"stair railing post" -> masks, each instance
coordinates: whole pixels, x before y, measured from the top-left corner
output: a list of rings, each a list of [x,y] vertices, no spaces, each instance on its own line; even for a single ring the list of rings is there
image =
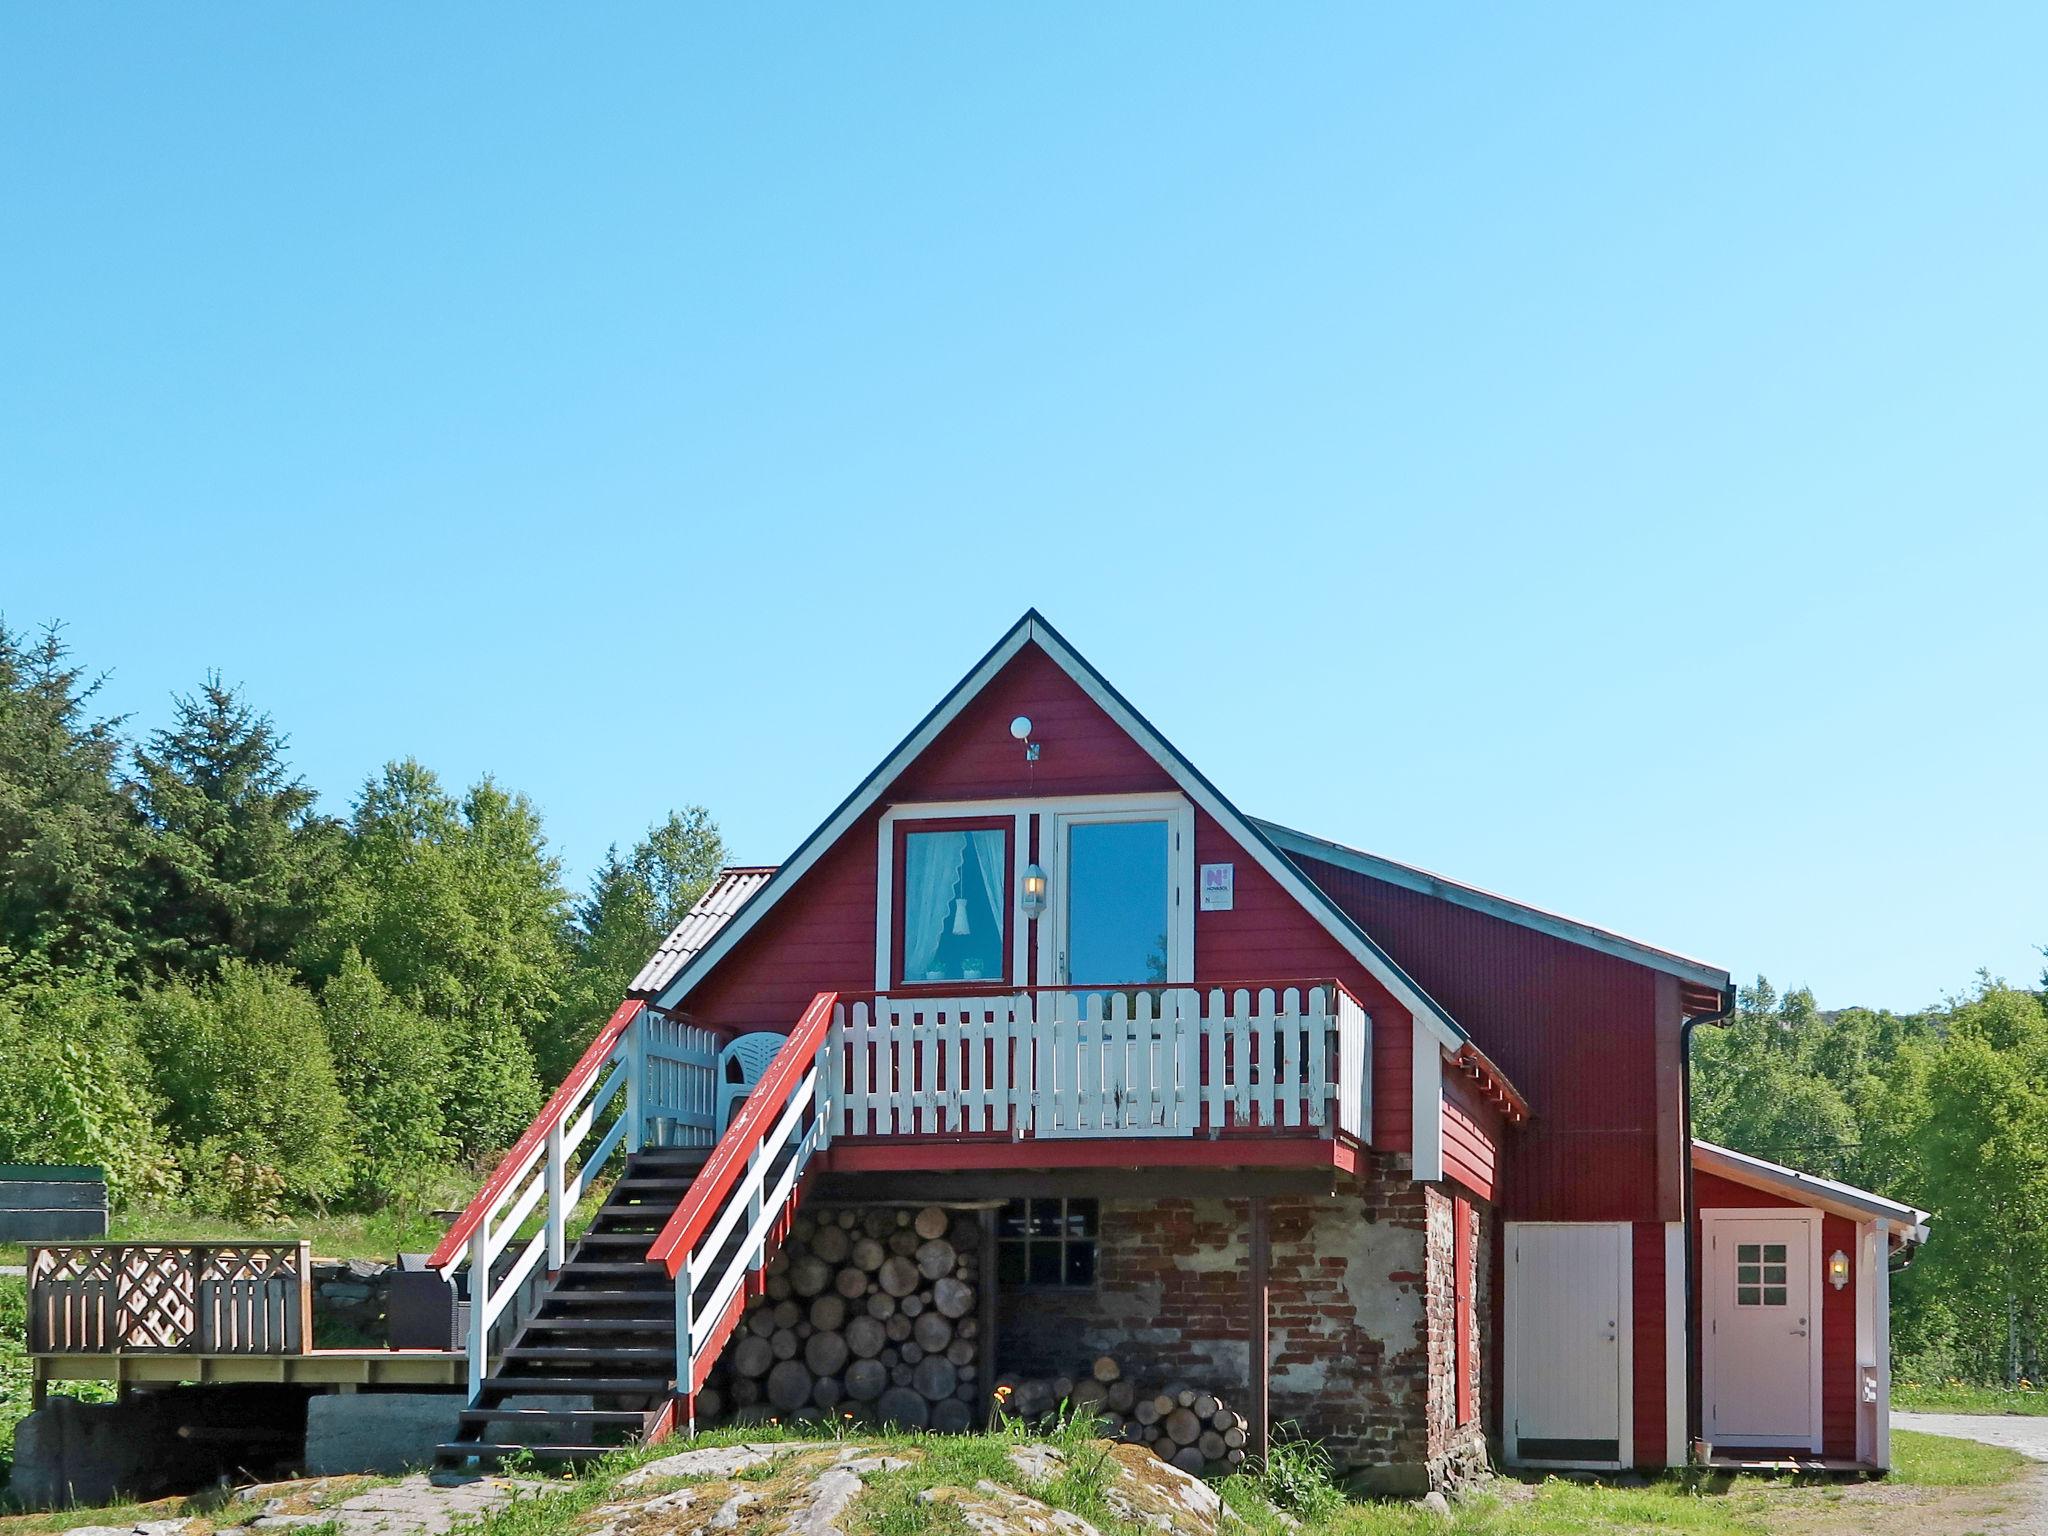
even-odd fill
[[[627,1154],[636,1154],[644,1148],[645,1113],[646,1045],[649,1010],[643,1006],[634,1017],[623,1039],[624,1069],[627,1073],[625,1114],[627,1119],[625,1141]]]
[[[690,1255],[685,1251],[676,1279],[675,1321],[676,1327],[676,1343],[675,1390],[680,1399],[678,1414],[682,1420],[685,1434],[691,1436],[695,1434],[696,1394],[694,1389],[693,1300],[693,1277]]]
[[[565,1207],[566,1158],[562,1122],[557,1118],[548,1129],[544,1170],[546,1190],[546,1265],[550,1274],[558,1272],[565,1264],[565,1233],[567,1214]]]
[[[752,1237],[749,1247],[748,1266],[751,1271],[761,1271],[765,1262],[765,1237],[759,1232],[764,1205],[763,1181],[758,1168],[763,1149],[757,1141],[747,1160],[748,1204],[748,1229]]]
[[[474,1406],[480,1397],[483,1383],[488,1371],[490,1284],[490,1257],[488,1248],[489,1214],[478,1225],[470,1239],[469,1276],[469,1300],[468,1379],[470,1405]]]

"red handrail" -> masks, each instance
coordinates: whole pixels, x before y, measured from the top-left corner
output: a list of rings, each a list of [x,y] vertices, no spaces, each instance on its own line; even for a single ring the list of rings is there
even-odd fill
[[[723,1202],[744,1172],[749,1155],[756,1150],[815,1059],[829,1029],[838,993],[817,993],[732,1120],[675,1211],[649,1249],[647,1260],[663,1264],[672,1278],[680,1273],[685,1257],[713,1223]]]
[[[514,1183],[525,1160],[546,1141],[550,1126],[559,1120],[576,1093],[594,1076],[645,1005],[640,999],[624,1000],[526,1130],[506,1154],[428,1259],[428,1268],[437,1270],[454,1260],[482,1222],[492,1203]]]

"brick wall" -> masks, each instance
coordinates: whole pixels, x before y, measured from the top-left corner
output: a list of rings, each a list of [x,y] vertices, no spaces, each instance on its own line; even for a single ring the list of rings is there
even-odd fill
[[[1475,1413],[1465,1425],[1458,1424],[1456,1391],[1457,1321],[1453,1194],[1444,1186],[1430,1186],[1421,1190],[1426,1206],[1429,1284],[1426,1298],[1430,1392],[1428,1401],[1426,1462],[1432,1487],[1461,1485],[1488,1466],[1484,1432],[1493,1385],[1491,1343],[1493,1217],[1490,1205],[1462,1192],[1455,1197],[1469,1202],[1473,1210],[1473,1241],[1466,1281],[1471,1296],[1470,1327],[1464,1344],[1471,1364]]]
[[[1441,1190],[1414,1184],[1400,1161],[1382,1156],[1364,1178],[1342,1177],[1334,1195],[1270,1197],[1271,1417],[1324,1442],[1339,1465],[1351,1469],[1406,1469],[1410,1480],[1445,1487],[1483,1448],[1483,1413],[1461,1429],[1455,1422],[1449,1201]],[[1102,1200],[1097,1285],[1092,1291],[1012,1291],[999,1298],[999,1371],[1031,1375],[1071,1374],[1097,1354],[1112,1353],[1140,1382],[1211,1385],[1239,1401],[1249,1381],[1249,1203],[1245,1200],[1171,1198]],[[1483,1405],[1491,1391],[1491,1210],[1478,1205],[1473,1349]]]

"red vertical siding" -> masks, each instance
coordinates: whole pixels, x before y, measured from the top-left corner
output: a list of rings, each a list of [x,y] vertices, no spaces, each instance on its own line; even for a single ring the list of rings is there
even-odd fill
[[[1856,1455],[1858,1376],[1856,1361],[1855,1297],[1860,1257],[1854,1222],[1832,1213],[1824,1215],[1821,1230],[1821,1380],[1823,1455],[1852,1461]],[[1698,1209],[1807,1209],[1801,1202],[1770,1192],[1762,1191],[1702,1170],[1695,1173],[1695,1202]],[[1825,1280],[1827,1257],[1839,1249],[1850,1258],[1849,1284],[1838,1291]],[[1697,1264],[1701,1264],[1701,1231],[1692,1234]],[[1701,1333],[1703,1348],[1712,1348],[1711,1337]],[[1698,1328],[1698,1302],[1696,1297],[1694,1323]]]
[[[1304,856],[1295,861],[1466,1029],[1531,1102],[1532,1116],[1501,1179],[1503,1216],[1517,1220],[1658,1221],[1668,1216],[1659,1203],[1657,972],[1544,933]],[[1682,1156],[1674,1125],[1668,1157]]]
[[[1666,1237],[1663,1223],[1636,1223],[1632,1230],[1632,1276],[1633,1426],[1635,1462],[1640,1466],[1665,1465],[1667,1421],[1666,1316]]]
[[[1196,811],[1196,864],[1228,862],[1236,866],[1233,910],[1197,912],[1196,969],[1198,983],[1265,978],[1293,979],[1336,978],[1353,989],[1373,1021],[1373,1123],[1369,1143],[1385,1150],[1406,1151],[1412,1147],[1411,1022],[1406,1011],[1318,921],[1205,812]]]
[[[1467,1077],[1456,1073],[1445,1076],[1443,1092],[1444,1109],[1443,1150],[1446,1174],[1488,1201],[1494,1200],[1502,1122],[1499,1112],[1483,1098]]]
[[[1848,1284],[1839,1291],[1822,1279],[1822,1395],[1823,1453],[1831,1458],[1854,1459],[1857,1450],[1858,1374],[1856,1363],[1855,1300],[1860,1255],[1853,1222],[1830,1213],[1823,1218],[1821,1270],[1825,1278],[1827,1257],[1839,1250],[1848,1255],[1850,1267]]]

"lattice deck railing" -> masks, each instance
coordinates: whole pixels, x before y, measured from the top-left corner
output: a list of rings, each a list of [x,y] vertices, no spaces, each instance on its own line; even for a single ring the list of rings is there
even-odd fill
[[[278,1244],[99,1244],[31,1248],[28,1267],[29,1349],[32,1354],[185,1353],[189,1354],[292,1355],[307,1353],[311,1346],[310,1245],[302,1242]]]

